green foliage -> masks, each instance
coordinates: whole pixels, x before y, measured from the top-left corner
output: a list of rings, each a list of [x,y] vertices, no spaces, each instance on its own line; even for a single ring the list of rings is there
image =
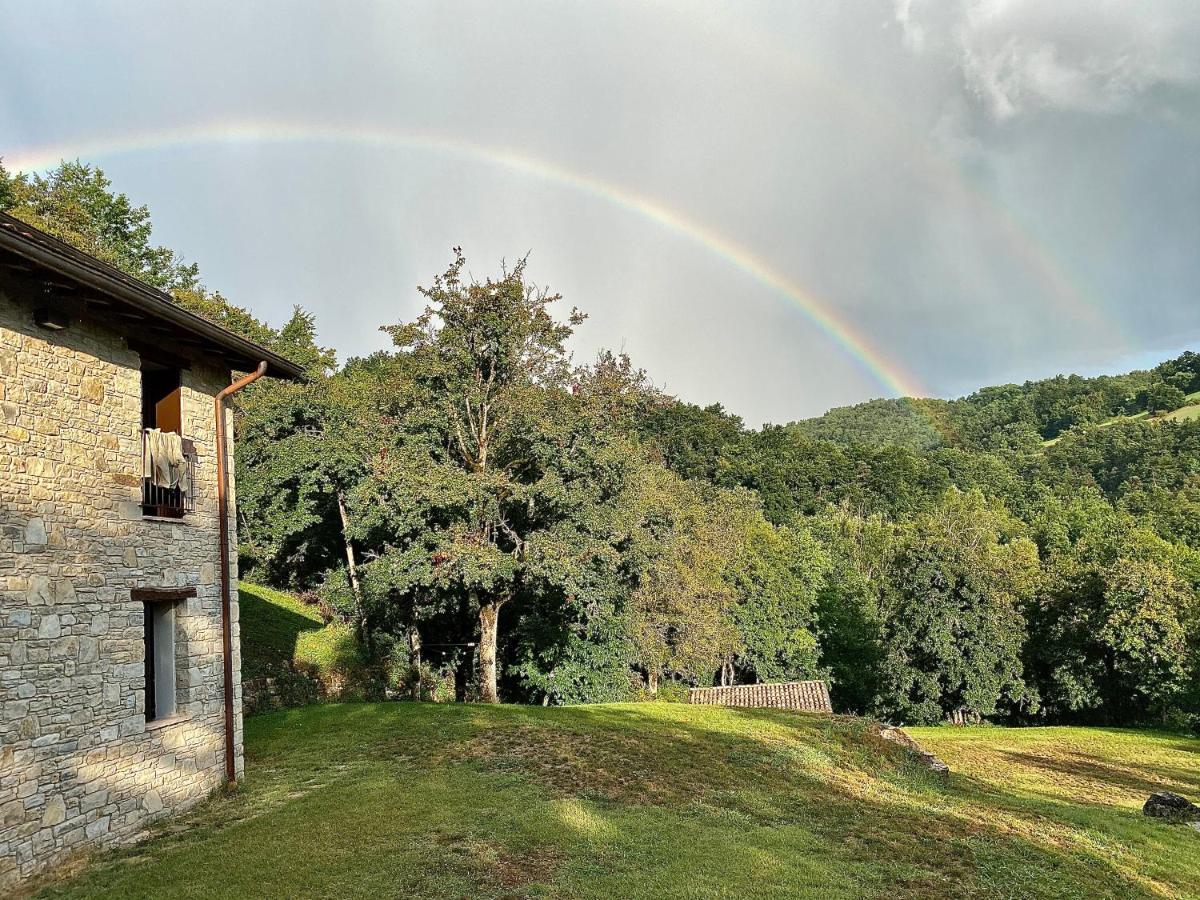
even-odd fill
[[[1038,577],[1037,547],[1020,534],[1020,525],[1001,508],[987,504],[981,495],[953,492],[935,509],[899,529],[881,601],[881,639],[885,649],[880,670],[879,711],[907,722],[935,723],[960,710],[969,716],[994,716],[1003,704],[1014,708],[1031,701],[1023,678],[1021,654],[1026,633],[1021,608],[1032,593]]]
[[[733,611],[733,621],[743,648],[736,661],[740,675],[763,682],[772,682],[813,679],[822,675],[816,631],[816,607],[818,590],[831,572],[828,552],[802,527],[774,527],[761,519],[750,523],[746,531],[745,540],[732,560],[728,577],[739,601]]]
[[[863,714],[876,708],[881,686],[884,651],[881,592],[893,548],[893,525],[877,515],[862,518],[844,505],[830,510],[812,521],[814,531],[829,556],[830,564],[826,578],[819,584],[816,605],[821,663],[830,675],[832,697],[837,708]]]
[[[1185,391],[1173,384],[1160,382],[1153,385],[1144,392],[1143,399],[1143,408],[1152,414],[1161,414],[1171,412],[1182,407],[1186,401]]]
[[[5,211],[54,236],[162,290],[192,290],[198,285],[198,266],[185,263],[171,250],[151,243],[150,213],[146,206],[134,206],[125,194],[111,191],[111,183],[100,169],[78,162],[63,161],[45,176],[39,173],[10,175],[0,169],[0,202]]]
[[[1029,651],[1031,669],[1041,675],[1047,704],[1061,717],[1087,721],[1128,721],[1148,714],[1164,720],[1193,703],[1197,664],[1196,637],[1200,614],[1195,581],[1195,554],[1180,549],[1112,512],[1083,520],[1081,529],[1052,547],[1043,588],[1029,614],[1032,633]]]
[[[896,445],[919,451],[930,450],[945,444],[945,436],[937,426],[939,414],[944,412],[944,401],[902,398],[894,400],[877,399],[853,406],[833,409],[819,417],[792,423],[789,428],[806,437],[849,445],[861,443],[883,445]]]

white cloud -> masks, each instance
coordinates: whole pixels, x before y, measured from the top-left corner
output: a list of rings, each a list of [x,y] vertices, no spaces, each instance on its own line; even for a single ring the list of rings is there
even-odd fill
[[[1175,0],[1143,0],[1137,3],[1102,0],[976,0],[957,8],[957,14],[946,18],[947,7],[918,6],[913,0],[895,0],[895,18],[903,30],[905,45],[916,53],[935,43],[952,54],[969,90],[982,101],[996,119],[1005,120],[1040,109],[1098,114],[1129,111],[1157,87],[1200,87],[1200,58],[1195,51],[1200,33],[1200,4]]]
[[[924,50],[925,38],[925,28],[913,17],[913,6],[914,0],[895,0],[895,20],[901,27],[904,39],[905,45],[915,53],[920,53]]]

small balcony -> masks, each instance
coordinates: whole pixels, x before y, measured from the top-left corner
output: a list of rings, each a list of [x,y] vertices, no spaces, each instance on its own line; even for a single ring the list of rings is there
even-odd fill
[[[170,518],[181,518],[195,511],[195,482],[196,454],[194,442],[189,439],[155,429],[144,429],[142,433],[142,503],[143,515]]]

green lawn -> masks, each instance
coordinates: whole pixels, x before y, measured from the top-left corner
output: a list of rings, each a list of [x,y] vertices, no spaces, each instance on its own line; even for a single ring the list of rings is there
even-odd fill
[[[1200,741],[1171,734],[1091,729],[927,729],[915,733],[956,771],[945,783],[915,765],[901,750],[876,743],[858,720],[658,703],[549,708],[395,704],[316,705],[247,720],[247,778],[236,792],[203,805],[141,846],[99,858],[76,880],[45,889],[44,897],[181,898],[322,897],[621,897],[1200,897],[1200,833],[1145,820],[1138,809],[1145,795],[1159,787],[1200,795]]]
[[[1179,421],[1185,421],[1200,418],[1200,404],[1192,404],[1174,411],[1165,415],[1164,418],[1168,420]]]

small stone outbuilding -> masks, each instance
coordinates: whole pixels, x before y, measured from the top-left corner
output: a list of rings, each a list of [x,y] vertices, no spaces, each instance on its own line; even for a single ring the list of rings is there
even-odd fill
[[[701,705],[716,705],[749,708],[766,708],[831,713],[832,709],[828,686],[822,681],[794,682],[695,688],[689,690],[689,703]]]
[[[222,562],[215,399],[237,371],[300,378],[300,367],[177,306],[169,297],[9,216],[0,213],[0,893],[83,848],[123,842],[138,836],[150,821],[198,801],[243,770],[231,461],[226,463],[226,568]],[[145,476],[143,455],[148,429],[179,435],[187,478],[166,489]],[[226,457],[231,460],[231,428],[225,415]]]

